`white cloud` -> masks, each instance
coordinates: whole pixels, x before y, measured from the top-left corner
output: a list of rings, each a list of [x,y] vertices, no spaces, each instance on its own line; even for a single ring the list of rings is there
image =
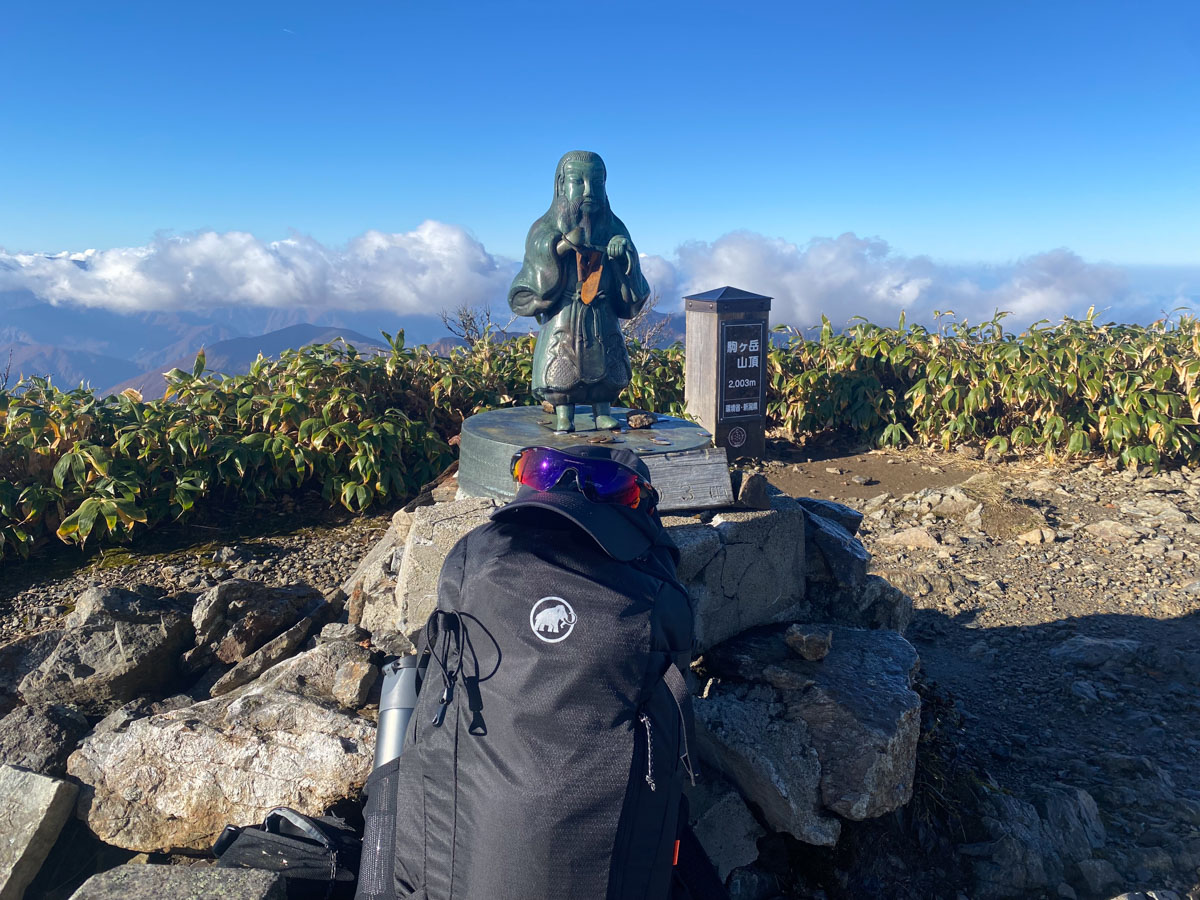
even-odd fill
[[[1081,315],[1093,304],[1099,309],[1123,306],[1133,299],[1122,269],[1087,262],[1068,250],[1058,249],[1019,260],[1008,266],[951,267],[939,264],[925,256],[907,257],[893,253],[885,240],[844,234],[836,238],[815,238],[802,246],[750,232],[733,232],[711,243],[688,242],[677,249],[674,261],[652,256],[643,259],[644,272],[665,299],[730,285],[774,297],[772,320],[807,328],[825,315],[839,328],[857,315],[882,325],[894,325],[903,309],[910,321],[932,322],[934,310],[953,310],[958,318],[976,322],[991,317],[996,309],[1011,311],[1008,327],[1019,327],[1041,318],[1057,321],[1064,315]]]
[[[227,306],[334,308],[349,310],[382,309],[400,313],[431,313],[463,303],[484,304],[504,295],[515,269],[511,261],[491,255],[461,227],[428,220],[413,231],[404,233],[367,232],[340,248],[329,248],[304,235],[268,243],[246,232],[205,232],[182,236],[159,236],[148,246],[49,256],[0,254],[0,289],[25,289],[51,303],[72,303],[124,312],[207,308]]]
[[[160,310],[206,311],[223,307],[318,311],[385,311],[398,314],[428,314],[465,304],[501,307],[518,263],[490,253],[462,227],[429,220],[407,233],[366,232],[341,247],[328,247],[304,235],[268,243],[243,231],[158,237],[147,246],[44,255],[0,254],[0,291],[26,289],[46,302],[79,304],[125,312]],[[1055,321],[1066,315],[1081,316],[1091,304],[1115,318],[1144,321],[1176,302],[1160,301],[1158,292],[1130,288],[1127,270],[1087,262],[1065,248],[1034,255],[1005,266],[948,266],[924,256],[899,256],[883,239],[844,234],[835,238],[817,237],[802,245],[750,232],[732,232],[713,242],[686,242],[670,257],[642,255],[643,272],[661,297],[663,310],[675,308],[681,296],[728,284],[775,297],[772,319],[806,329],[826,314],[839,328],[857,314],[879,324],[893,325],[903,309],[911,321],[932,322],[934,310],[951,310],[974,323],[990,317],[996,309],[1012,311],[1008,326],[1016,329],[1042,317]],[[1171,275],[1195,287],[1194,272]]]

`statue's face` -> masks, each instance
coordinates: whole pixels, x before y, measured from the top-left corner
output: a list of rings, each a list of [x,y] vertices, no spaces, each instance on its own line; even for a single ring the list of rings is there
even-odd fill
[[[599,163],[580,160],[569,160],[563,167],[563,193],[566,201],[574,207],[577,203],[581,211],[591,212],[601,207],[605,198],[605,174],[603,166]]]

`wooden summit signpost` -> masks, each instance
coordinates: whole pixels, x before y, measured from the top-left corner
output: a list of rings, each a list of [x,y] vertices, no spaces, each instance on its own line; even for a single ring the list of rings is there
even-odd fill
[[[685,297],[686,325],[685,398],[687,413],[713,434],[714,444],[728,448],[731,457],[760,457],[765,451],[765,412],[766,353],[769,345],[768,316],[772,298],[726,286],[718,289]]]

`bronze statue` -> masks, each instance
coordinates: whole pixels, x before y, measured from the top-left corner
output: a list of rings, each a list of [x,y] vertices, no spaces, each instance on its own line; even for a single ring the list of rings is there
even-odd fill
[[[509,305],[517,315],[534,317],[542,327],[536,343],[533,368],[533,394],[556,407],[555,431],[573,432],[575,404],[591,404],[597,428],[610,429],[620,425],[611,415],[611,405],[631,379],[630,361],[618,320],[635,317],[649,297],[649,287],[641,271],[639,258],[625,226],[611,211],[605,189],[606,169],[598,154],[574,150],[561,157],[555,173],[554,198],[548,211],[534,223],[528,234],[523,266],[509,290]]]

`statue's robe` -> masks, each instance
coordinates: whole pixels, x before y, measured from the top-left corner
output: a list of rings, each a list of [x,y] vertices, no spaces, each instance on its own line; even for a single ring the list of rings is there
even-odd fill
[[[553,250],[562,233],[556,228],[552,211],[533,224],[527,237],[524,264],[509,290],[509,305],[518,316],[533,316],[542,327],[536,343],[533,367],[533,394],[539,399],[556,405],[614,402],[631,380],[630,362],[618,321],[636,316],[647,300],[650,292],[628,231],[616,216],[608,215],[610,226],[593,235],[592,242],[600,257],[584,255],[583,268],[590,261],[600,263],[599,282],[585,291],[580,279],[580,254],[572,251],[559,258]],[[630,258],[610,259],[604,251],[610,239],[617,234],[627,237]],[[584,302],[595,288],[596,294],[589,304]]]

